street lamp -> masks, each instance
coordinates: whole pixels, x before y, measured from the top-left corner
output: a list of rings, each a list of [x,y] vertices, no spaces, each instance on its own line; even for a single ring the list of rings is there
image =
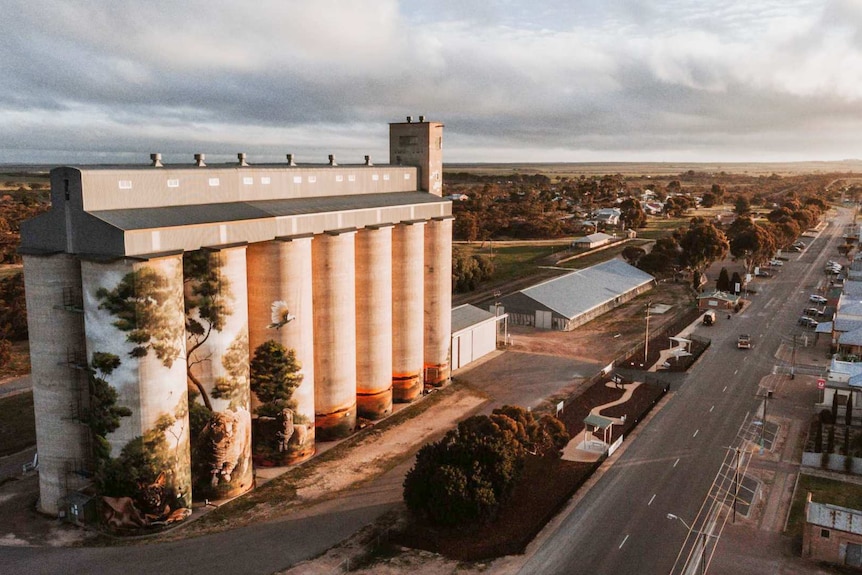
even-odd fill
[[[648,359],[647,360],[648,352],[648,347],[649,339],[648,341],[649,333],[649,324],[651,304],[651,299],[647,301],[646,312],[646,324],[645,333],[644,356],[644,365],[646,366]]]
[[[703,531],[696,530],[691,526],[690,526],[680,517],[671,513],[667,513],[666,518],[672,520],[678,520],[687,528],[689,532],[695,533],[701,536],[701,551],[700,555],[701,573],[702,575],[706,573],[706,568],[705,553],[707,538],[709,536],[716,537]]]

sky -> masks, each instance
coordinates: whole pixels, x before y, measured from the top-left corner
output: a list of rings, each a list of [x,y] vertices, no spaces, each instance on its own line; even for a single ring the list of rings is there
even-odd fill
[[[413,116],[444,123],[444,162],[698,162],[838,160],[862,157],[862,0],[260,0],[253,2],[214,0],[0,0],[0,163],[144,163],[157,151],[170,163],[193,162],[193,153],[204,152],[208,160],[227,161],[245,151],[251,164],[278,161],[293,152],[298,162],[321,163],[332,153],[340,163],[360,163],[367,153],[378,163],[388,163],[388,124]]]

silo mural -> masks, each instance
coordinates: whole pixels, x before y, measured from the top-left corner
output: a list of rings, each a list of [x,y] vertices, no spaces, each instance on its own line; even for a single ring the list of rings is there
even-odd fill
[[[191,393],[189,406],[192,438],[193,483],[197,497],[217,499],[236,495],[253,487],[253,473],[251,457],[251,428],[245,246],[220,249],[206,249],[185,253],[183,259],[185,290],[187,373]]]
[[[296,463],[312,456],[314,452],[314,366],[313,343],[311,237],[296,237],[291,239],[251,244],[248,249],[249,342],[252,354],[251,379],[253,414],[253,446],[255,463],[264,466]]]
[[[91,430],[95,463],[95,484],[103,500],[103,519],[111,528],[134,529],[178,521],[190,516],[191,486],[188,400],[184,366],[185,342],[183,321],[182,274],[181,257],[173,256],[140,262],[124,259],[105,262],[82,261],[82,274],[86,345],[89,368],[90,399],[82,419]]]
[[[407,222],[394,226],[392,244],[392,267],[393,271],[392,294],[392,309],[393,367],[392,371],[393,391],[394,402],[411,402],[423,393],[423,376],[424,282],[423,278],[424,266],[424,222]]]

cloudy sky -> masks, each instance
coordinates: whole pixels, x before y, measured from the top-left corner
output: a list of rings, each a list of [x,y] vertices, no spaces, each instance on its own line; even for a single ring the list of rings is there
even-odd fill
[[[359,162],[366,153],[384,164],[388,159],[388,122],[421,115],[445,123],[446,162],[577,161],[765,161],[832,160],[862,157],[862,0],[265,0],[246,2],[235,0],[0,0],[0,162],[80,163],[148,160],[149,152],[160,151],[168,162],[190,162],[193,152],[206,152],[208,159],[229,158],[244,150],[252,162],[277,161],[292,151],[300,162],[324,162],[330,152],[342,163]]]

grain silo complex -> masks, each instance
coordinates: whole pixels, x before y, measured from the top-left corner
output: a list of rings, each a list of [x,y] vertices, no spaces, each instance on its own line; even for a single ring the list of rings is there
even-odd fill
[[[291,154],[279,164],[251,164],[242,153],[233,164],[208,164],[202,153],[182,165],[163,164],[159,153],[142,165],[59,167],[51,171],[52,210],[24,224],[22,238],[39,461],[40,510],[53,515],[68,511],[69,496],[88,486],[105,499],[105,521],[125,527],[180,521],[192,501],[232,496],[253,487],[253,465],[288,465],[312,456],[315,442],[349,436],[361,419],[376,420],[391,413],[393,402],[408,402],[450,379],[452,203],[442,197],[442,124],[420,119],[390,124],[390,164],[376,166],[367,155],[360,163],[298,165]]]

